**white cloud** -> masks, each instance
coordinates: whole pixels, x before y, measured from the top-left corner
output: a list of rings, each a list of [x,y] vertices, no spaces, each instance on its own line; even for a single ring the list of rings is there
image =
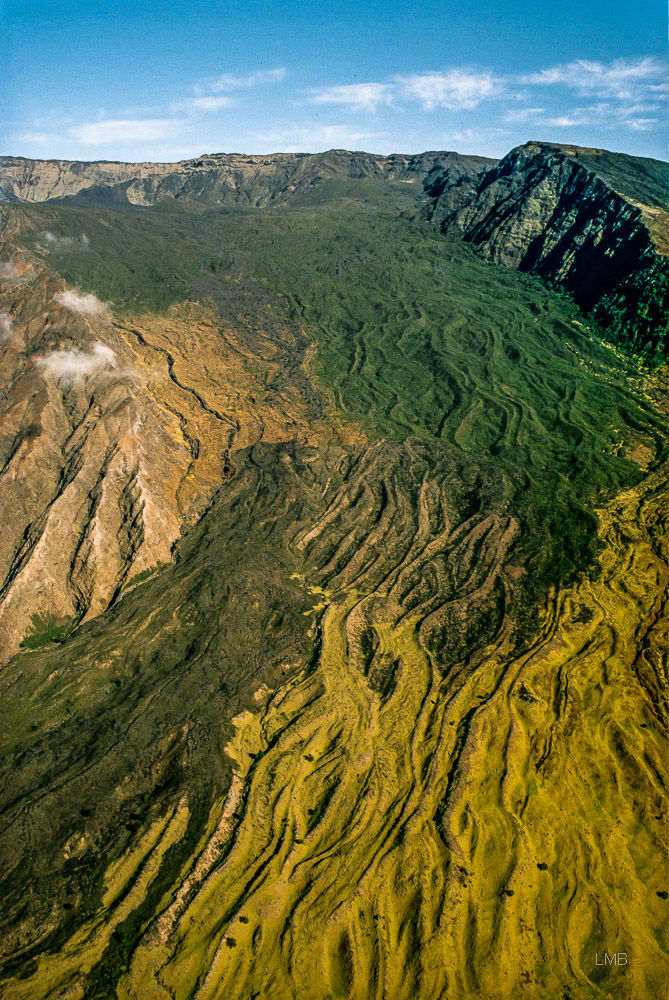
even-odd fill
[[[470,128],[461,129],[441,135],[441,148],[453,148],[462,153],[472,153],[493,158],[500,158],[508,151],[510,134],[509,130],[495,126]]]
[[[310,99],[311,103],[320,104],[330,103],[350,106],[354,109],[375,112],[379,104],[390,104],[392,99],[393,88],[390,84],[374,83],[360,83],[331,87],[316,93]]]
[[[442,72],[438,71],[395,76],[393,83],[370,82],[333,86],[316,92],[309,98],[312,103],[323,104],[330,103],[343,105],[359,110],[375,112],[380,104],[389,104],[398,100],[411,101],[417,100],[421,102],[425,111],[443,107],[450,110],[473,110],[485,99],[503,96],[505,84],[503,80],[488,71],[473,71],[461,68],[453,68]]]
[[[19,270],[16,265],[16,264],[11,261],[0,262],[0,280],[8,281],[18,276]]]
[[[502,80],[488,71],[478,72],[455,68],[444,72],[430,72],[396,77],[406,98],[420,100],[425,110],[432,110],[439,107],[455,110],[473,110],[485,99],[497,97],[503,93],[504,85]]]
[[[222,74],[210,83],[211,90],[217,91],[221,91],[250,88],[259,85],[280,82],[284,80],[287,75],[287,71],[285,67],[280,67],[266,71],[259,71],[246,75]]]
[[[603,98],[608,97],[620,100],[638,100],[641,94],[655,94],[659,96],[666,91],[667,64],[651,57],[635,60],[617,59],[607,64],[597,61],[583,59],[564,64],[560,64],[519,78],[521,83],[545,86],[562,85],[573,89],[582,95],[595,95]]]
[[[539,124],[553,127],[568,128],[579,126],[586,123],[586,119],[579,113],[573,113],[544,118]]]
[[[354,130],[344,125],[316,125],[303,127],[294,127],[256,134],[255,140],[262,143],[266,152],[273,152],[279,150],[287,152],[318,152],[334,148],[343,149],[351,149],[360,148],[359,144],[378,139],[384,134],[380,132]]]
[[[45,356],[36,358],[35,363],[48,377],[70,381],[79,382],[84,378],[104,373],[110,369],[118,367],[114,350],[97,341],[90,352],[82,351],[75,349],[54,351]]]
[[[18,138],[20,141],[37,145],[46,145],[53,141],[54,137],[53,135],[45,132],[27,132],[19,135]]]
[[[107,312],[108,307],[93,294],[80,293],[74,290],[69,290],[56,294],[55,300],[59,303],[72,311],[82,314],[89,315],[101,315]]]
[[[171,110],[175,111],[184,110],[188,110],[196,112],[201,111],[214,111],[229,107],[234,106],[235,102],[232,98],[225,96],[202,96],[191,98],[171,105]]]
[[[34,276],[29,265],[19,266],[12,261],[2,261],[0,264],[0,281],[5,282],[11,282],[15,284],[23,284],[32,280]]]
[[[13,319],[10,313],[1,310],[0,315],[0,345],[13,344],[17,347],[22,347],[24,342],[22,337],[14,327],[13,323]]]
[[[110,119],[78,125],[68,130],[70,136],[85,145],[97,146],[112,143],[130,143],[142,141],[153,141],[167,139],[179,133],[185,123],[180,119]]]
[[[573,128],[582,126],[612,129],[628,128],[634,131],[648,131],[659,124],[659,118],[647,113],[654,110],[654,106],[646,104],[630,104],[624,101],[620,102],[609,100],[593,104],[569,108],[558,114],[551,114],[542,109],[526,109],[538,112],[527,118],[535,127]],[[522,112],[510,112],[503,117],[506,123],[523,121],[520,116]]]
[[[522,124],[536,120],[537,117],[545,113],[546,109],[541,107],[530,107],[526,108],[516,109],[507,112],[503,117],[504,122],[510,124]]]
[[[0,343],[4,343],[13,339],[12,320],[10,313],[4,312],[0,312]]]
[[[86,234],[84,233],[77,237],[63,236],[58,236],[49,231],[44,231],[40,235],[44,240],[49,250],[56,252],[80,249],[86,250],[90,248],[90,242]]]
[[[633,131],[651,131],[659,126],[659,120],[656,118],[629,118],[623,123]]]

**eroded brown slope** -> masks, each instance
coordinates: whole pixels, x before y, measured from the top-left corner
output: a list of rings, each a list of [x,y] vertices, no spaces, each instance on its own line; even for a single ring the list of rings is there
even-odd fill
[[[309,342],[298,331],[272,323],[272,335],[243,320],[226,328],[215,309],[193,303],[175,307],[166,316],[144,315],[122,318],[79,296],[62,300],[68,286],[43,267],[19,256],[8,242],[2,255],[10,261],[0,278],[0,310],[11,317],[11,326],[0,344],[0,375],[4,387],[0,407],[1,448],[0,499],[5,526],[0,543],[0,650],[5,661],[34,626],[33,616],[55,620],[68,628],[103,611],[132,577],[170,559],[172,547],[184,527],[198,518],[232,467],[231,452],[258,441],[297,440],[303,442],[342,436],[327,414],[325,400],[309,385],[301,369]]]
[[[549,593],[541,614],[527,596],[542,592],[529,586],[518,490],[562,455],[500,464],[491,445],[508,434],[528,446],[548,429],[557,452],[570,438],[603,441],[589,471],[623,451],[646,467],[662,449],[661,384],[639,375],[631,393],[624,377],[588,355],[588,340],[561,325],[561,340],[546,324],[538,351],[520,322],[512,345],[511,317],[475,336],[475,310],[463,303],[468,354],[451,383],[462,412],[453,440],[399,434],[395,440],[369,440],[349,417],[346,436],[303,367],[308,345],[298,323],[258,322],[258,306],[245,315],[242,288],[236,325],[221,320],[208,306],[179,306],[163,317],[81,313],[57,300],[65,285],[40,269],[27,305],[28,283],[12,270],[11,334],[29,332],[29,348],[9,377],[42,400],[37,410],[42,463],[25,471],[65,469],[67,436],[82,426],[81,469],[98,470],[113,510],[123,511],[124,493],[107,480],[103,441],[117,434],[127,459],[156,472],[175,530],[188,529],[171,553],[175,559],[95,618],[91,614],[64,644],[18,653],[0,675],[8,722],[3,735],[0,855],[4,890],[2,920],[3,993],[8,997],[654,997],[666,978],[662,927],[665,886],[655,878],[664,850],[660,797],[665,793],[661,685],[665,678],[667,543],[666,468],[659,468],[603,511],[601,574]],[[351,323],[351,368],[370,371],[377,387],[391,366],[392,332],[381,340],[381,357],[364,322]],[[115,566],[113,518],[98,505],[97,493],[74,464],[74,501],[90,511]],[[590,393],[603,407],[618,399],[614,426],[597,438],[580,405]],[[56,378],[38,357],[97,364],[94,378]],[[504,392],[504,436],[481,434],[479,416]],[[62,516],[36,524],[56,552],[70,545]],[[615,948],[630,955],[606,980],[592,957]],[[113,422],[130,395],[139,408],[140,423],[126,444],[126,424]],[[485,358],[485,395],[472,394],[475,349]],[[104,559],[87,563],[94,587],[104,585]],[[355,267],[342,287],[355,318]],[[510,389],[519,370],[531,376],[515,400]],[[81,424],[80,410],[102,404],[94,422]],[[435,355],[414,359],[413,375],[435,363]],[[150,508],[138,504],[135,523],[151,523]]]

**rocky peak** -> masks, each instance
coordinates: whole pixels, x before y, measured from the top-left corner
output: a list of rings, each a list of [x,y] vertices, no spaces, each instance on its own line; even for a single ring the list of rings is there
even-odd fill
[[[454,184],[436,168],[425,185],[430,201],[425,215],[439,223],[443,230],[457,232],[491,262],[533,272],[559,284],[572,293],[581,306],[589,308],[631,274],[641,262],[652,258],[667,242],[667,213],[658,207],[661,196],[661,181],[667,174],[667,165],[649,160],[643,173],[644,207],[616,190],[613,186],[629,191],[629,176],[637,170],[636,158],[577,147],[565,147],[533,141],[510,151],[499,163],[471,178],[461,177]],[[653,218],[652,232],[647,220]]]

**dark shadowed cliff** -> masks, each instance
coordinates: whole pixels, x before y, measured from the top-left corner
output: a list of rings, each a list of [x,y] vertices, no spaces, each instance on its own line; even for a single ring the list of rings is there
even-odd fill
[[[532,142],[511,151],[501,162],[473,177],[450,178],[436,163],[424,183],[429,202],[423,213],[446,232],[460,233],[487,261],[536,274],[567,290],[585,310],[596,309],[606,331],[633,348],[662,356],[666,353],[666,332],[669,304],[669,265],[664,255],[669,248],[668,164],[597,150]],[[625,308],[628,298],[634,302],[632,310]]]

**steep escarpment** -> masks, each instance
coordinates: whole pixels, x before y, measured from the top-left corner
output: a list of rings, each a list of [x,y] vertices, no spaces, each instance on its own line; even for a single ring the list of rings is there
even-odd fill
[[[66,198],[89,204],[122,203],[149,205],[165,199],[184,198],[208,204],[251,207],[285,204],[315,192],[323,185],[333,181],[388,180],[415,181],[418,185],[437,161],[453,179],[463,173],[470,174],[494,163],[486,158],[452,153],[429,152],[413,155],[380,156],[361,152],[333,150],[320,154],[274,154],[268,155],[210,154],[191,160],[168,164],[52,161],[29,160],[18,157],[0,157],[0,201],[41,202]]]
[[[667,165],[662,162],[582,147],[532,142],[511,151],[501,162],[449,152],[383,156],[335,149],[320,154],[273,154],[269,155],[211,154],[173,164],[41,161],[10,157],[0,158],[0,200],[36,203],[63,201],[82,206],[150,205],[183,199],[192,204],[236,208],[318,204],[336,197],[358,198],[367,203],[385,198],[402,205],[403,211],[436,221],[444,230],[467,240],[486,260],[537,274],[572,294],[581,307],[591,312],[605,335],[624,349],[658,362],[669,354],[666,332],[669,319],[669,220],[667,209]],[[51,249],[64,245],[55,239]]]
[[[9,520],[0,548],[4,598],[0,610],[4,659],[23,641],[35,646],[64,635],[117,601],[134,578],[169,560],[181,531],[200,517],[217,488],[234,472],[236,451],[259,441],[363,441],[367,435],[427,436],[494,475],[504,496],[525,503],[527,554],[537,586],[586,562],[594,533],[589,497],[628,480],[635,467],[624,458],[630,445],[628,405],[651,457],[662,447],[660,426],[642,395],[629,400],[625,382],[605,369],[609,358],[585,338],[575,310],[567,314],[536,282],[526,286],[517,274],[496,274],[458,243],[445,243],[430,226],[336,201],[337,206],[241,213],[206,212],[40,206],[5,209],[7,230],[0,302],[10,328],[0,354],[4,381],[0,493]],[[550,533],[559,522],[571,524],[570,541],[555,548]],[[517,470],[532,476],[525,487]]]
[[[494,263],[529,271],[558,282],[587,308],[612,289],[654,251],[653,240],[641,217],[641,211],[616,192],[579,161],[578,154],[536,143],[530,143],[510,152],[497,166],[479,175],[475,182],[452,185],[436,176],[428,191],[434,200],[428,214],[445,229],[454,227],[488,259]]]
[[[435,166],[426,181],[426,191],[431,200],[425,214],[447,231],[458,232],[489,262],[538,274],[569,292],[586,311],[598,307],[597,315],[605,328],[627,347],[659,356],[666,355],[667,297],[667,263],[661,255],[669,244],[669,216],[666,197],[668,165],[647,160],[642,171],[636,159],[600,151],[532,142],[511,151],[499,164],[473,178],[462,177],[454,183]],[[644,288],[649,301],[639,308]],[[624,309],[628,300],[635,302],[631,309]]]
[[[669,230],[667,216],[669,208],[669,165],[663,161],[616,153],[594,148],[560,145],[558,148],[577,159],[581,165],[595,174],[615,192],[640,209],[644,223],[652,234],[655,245],[664,253],[669,251]]]
[[[6,660],[23,640],[35,646],[64,635],[120,598],[133,579],[170,560],[172,547],[184,528],[201,516],[215,490],[232,471],[232,452],[259,440],[312,440],[323,424],[327,403],[312,387],[305,388],[300,366],[309,343],[298,332],[276,322],[270,335],[247,328],[238,319],[234,328],[210,305],[184,304],[163,317],[150,314],[119,317],[100,299],[76,291],[36,261],[21,257],[8,239],[3,244],[4,253],[13,256],[0,275],[0,311],[5,323],[0,338],[0,501],[6,525],[0,540],[0,660]]]

